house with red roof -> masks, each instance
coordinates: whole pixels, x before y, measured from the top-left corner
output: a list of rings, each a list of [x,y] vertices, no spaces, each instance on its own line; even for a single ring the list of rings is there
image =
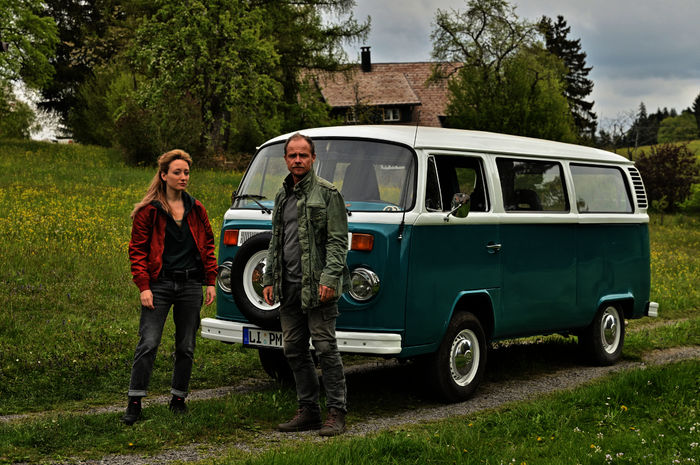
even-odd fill
[[[332,107],[332,114],[343,117],[348,124],[361,123],[416,125],[438,127],[443,126],[448,99],[447,79],[430,80],[437,62],[385,63],[371,63],[370,47],[362,47],[361,56],[361,64],[351,66],[349,70],[335,73],[309,73],[325,102]],[[448,70],[455,70],[459,64],[447,64]]]

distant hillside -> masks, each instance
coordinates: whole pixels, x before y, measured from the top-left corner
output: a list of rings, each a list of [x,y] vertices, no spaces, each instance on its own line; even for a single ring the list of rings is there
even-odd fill
[[[651,146],[641,146],[636,149],[626,148],[621,148],[614,151],[623,156],[628,157],[631,149],[635,155],[643,153],[649,151]],[[695,153],[696,156],[700,158],[700,139],[696,140],[688,142],[688,148],[691,152]]]

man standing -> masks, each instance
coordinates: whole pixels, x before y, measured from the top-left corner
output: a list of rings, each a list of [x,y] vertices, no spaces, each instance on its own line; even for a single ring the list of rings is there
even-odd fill
[[[320,429],[321,436],[333,436],[345,432],[346,390],[344,371],[335,336],[335,326],[338,313],[337,302],[343,292],[349,289],[350,276],[346,263],[348,234],[346,210],[342,196],[331,183],[315,175],[312,167],[316,157],[313,140],[297,132],[287,140],[284,149],[284,158],[290,172],[275,198],[275,205],[272,216],[272,238],[269,246],[263,283],[263,295],[267,303],[272,305],[276,299],[281,301],[280,313],[285,355],[294,374],[298,400],[298,409],[293,419],[278,426],[279,430],[287,432]],[[310,337],[321,365],[328,409],[327,419],[322,427],[319,400],[319,382],[309,348]]]

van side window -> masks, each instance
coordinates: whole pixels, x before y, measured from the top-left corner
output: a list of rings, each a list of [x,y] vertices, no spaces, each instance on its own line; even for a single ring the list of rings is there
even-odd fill
[[[446,211],[450,209],[453,196],[457,193],[466,193],[470,195],[470,211],[487,211],[487,199],[482,167],[480,159],[473,157],[440,155],[429,158],[435,163],[429,163],[428,181],[426,195],[426,208],[431,209],[427,198],[432,195],[431,204],[438,205],[435,196],[439,194],[439,210]],[[439,189],[435,189],[430,186],[434,182],[439,183]],[[435,182],[430,177],[436,177]],[[432,175],[431,170],[437,173]]]
[[[533,160],[522,160],[500,158],[496,159],[504,202],[504,209],[509,212],[526,211],[538,211],[569,212],[569,204],[564,183],[564,179],[562,166],[556,162]]]
[[[582,213],[633,213],[632,204],[629,190],[622,171],[618,168],[577,164],[571,164],[570,167],[572,175],[578,211]]]

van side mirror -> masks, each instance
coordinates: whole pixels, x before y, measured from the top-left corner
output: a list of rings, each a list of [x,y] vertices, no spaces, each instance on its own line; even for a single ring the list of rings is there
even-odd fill
[[[450,212],[445,216],[445,221],[449,221],[449,216],[452,215],[458,218],[465,218],[468,216],[470,209],[470,196],[465,193],[455,193],[452,199]]]

